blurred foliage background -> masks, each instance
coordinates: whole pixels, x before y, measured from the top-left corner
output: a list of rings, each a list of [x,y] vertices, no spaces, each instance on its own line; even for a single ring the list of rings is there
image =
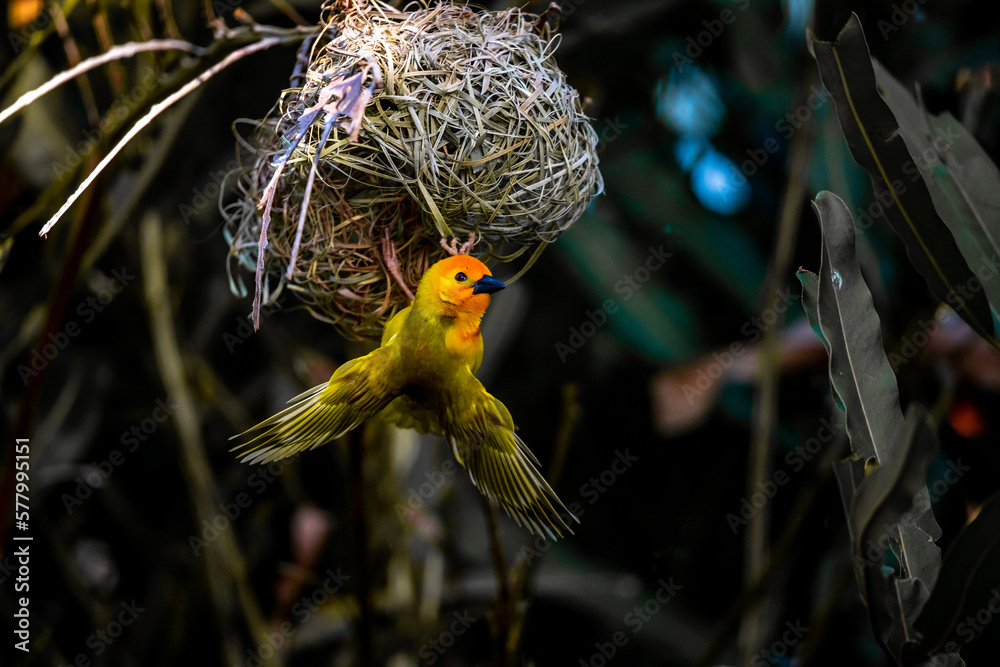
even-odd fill
[[[990,2],[887,2],[568,0],[562,4],[558,61],[585,99],[597,133],[605,191],[524,277],[496,297],[483,325],[487,356],[479,378],[507,405],[553,486],[582,519],[575,536],[554,544],[535,539],[501,515],[502,559],[496,559],[481,498],[440,440],[370,427],[363,463],[335,444],[268,468],[241,466],[228,451],[230,438],[363,351],[284,298],[254,334],[247,321],[251,301],[231,294],[221,216],[237,155],[234,120],[264,117],[287,84],[296,60],[296,41],[248,56],[208,81],[136,136],[45,239],[38,229],[149,106],[259,34],[224,32],[253,21],[284,29],[317,23],[319,6],[300,1],[146,2],[10,2],[3,17],[1,109],[61,71],[123,42],[177,37],[210,50],[202,55],[165,50],[110,63],[68,83],[0,125],[0,419],[5,454],[2,626],[16,628],[13,486],[14,437],[31,439],[31,651],[27,656],[4,645],[1,659],[43,665],[271,664],[802,665],[892,665],[876,643],[852,574],[844,512],[831,464],[850,453],[828,380],[825,350],[805,319],[794,270],[819,267],[820,231],[808,202],[822,189],[836,191],[862,223],[873,202],[868,176],[853,162],[805,39],[808,25],[830,41],[854,10],[861,20],[872,55],[908,88],[918,81],[928,109],[954,113],[996,162],[1000,139],[996,83],[1000,46]],[[998,356],[954,315],[941,310],[888,227],[876,217],[858,238],[858,259],[873,296],[904,406],[913,398],[936,407],[941,445],[927,478],[943,551],[998,486]],[[958,633],[968,665],[994,664],[1000,630],[990,611]],[[493,272],[503,280],[516,269],[500,264]]]

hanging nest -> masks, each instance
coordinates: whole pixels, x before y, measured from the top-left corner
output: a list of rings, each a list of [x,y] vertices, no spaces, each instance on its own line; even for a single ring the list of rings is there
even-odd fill
[[[404,305],[426,267],[444,255],[440,238],[476,234],[479,254],[509,261],[528,251],[532,259],[580,216],[589,202],[603,187],[596,154],[597,136],[582,110],[579,98],[552,56],[559,42],[546,17],[513,10],[492,13],[449,4],[403,12],[372,0],[327,3],[319,35],[302,55],[306,68],[292,75],[292,88],[284,91],[272,117],[257,123],[251,150],[255,158],[242,185],[240,200],[228,208],[227,236],[234,262],[256,272],[255,324],[261,303],[273,300],[284,285],[295,291],[316,317],[332,323],[350,337],[378,337],[387,318]],[[273,290],[268,276],[281,277]],[[263,228],[267,244],[260,248]]]

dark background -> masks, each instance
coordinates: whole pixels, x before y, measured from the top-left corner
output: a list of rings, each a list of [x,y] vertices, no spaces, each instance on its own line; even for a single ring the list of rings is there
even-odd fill
[[[788,273],[772,276],[778,216],[793,174],[805,179],[807,199],[823,188],[835,191],[855,210],[870,204],[870,185],[848,152],[804,38],[814,10],[808,2],[565,2],[558,62],[585,98],[597,132],[606,191],[520,281],[495,297],[483,326],[487,357],[479,378],[508,408],[562,499],[583,509],[576,535],[555,544],[539,542],[501,515],[500,532],[514,582],[515,644],[512,665],[737,664],[740,618],[758,612],[766,629],[754,664],[888,665],[875,641],[850,568],[844,513],[830,464],[850,451],[842,432],[827,438],[824,424],[843,422],[830,396],[823,348],[804,322],[794,268],[818,269],[820,231],[805,197]],[[170,111],[135,139],[45,240],[36,232],[80,181],[53,192],[57,165],[91,128],[86,95],[103,114],[124,98],[109,81],[123,75],[127,92],[142,79],[135,63],[91,71],[88,94],[71,82],[0,126],[0,253],[0,429],[5,453],[17,436],[31,443],[31,665],[257,664],[274,632],[282,636],[278,664],[358,664],[358,531],[351,503],[352,470],[345,445],[329,445],[281,466],[272,478],[233,459],[227,440],[363,351],[287,299],[251,336],[244,325],[251,301],[230,293],[217,178],[235,157],[234,119],[264,117],[288,82],[296,48],[279,46],[247,58],[205,84],[173,127]],[[483,506],[464,473],[447,474],[448,447],[432,438],[406,440],[376,432],[365,471],[375,664],[493,664],[497,588]],[[904,84],[920,83],[927,107],[959,117],[995,160],[1000,136],[994,84],[1000,53],[991,2],[868,2],[820,9],[827,24],[842,25],[851,7],[862,19],[871,52]],[[942,401],[939,452],[927,484],[948,480],[949,461],[969,468],[934,497],[944,550],[976,507],[997,488],[997,361],[953,318],[944,317],[933,341],[897,369],[902,403]],[[760,335],[768,279],[791,288],[789,308],[780,320],[780,387],[770,467],[787,473],[765,504],[775,564],[748,593],[744,551],[747,527],[733,522],[745,497]],[[934,316],[936,304],[889,230],[876,223],[858,245],[890,352],[915,323]],[[171,405],[151,331],[139,229],[151,212],[159,219],[177,342],[196,432],[185,437]],[[148,39],[126,9],[86,7],[72,13],[66,27],[84,58],[103,51],[95,13],[104,13],[114,42]],[[2,565],[3,664],[26,657],[11,651],[16,576],[14,526],[8,523]],[[20,75],[18,95],[68,66],[65,41],[50,33]],[[171,10],[184,38],[201,46],[211,41],[202,3],[176,3]],[[990,623],[961,652],[969,665],[993,664],[1000,624]],[[72,324],[80,327],[37,375],[28,373],[35,350]],[[288,27],[293,19],[268,2],[240,5],[260,23]],[[30,30],[5,26],[0,62],[11,68]],[[819,450],[799,470],[788,454],[819,438]],[[430,502],[401,521],[397,510],[415,491]],[[636,270],[661,246],[672,256],[649,274]],[[186,465],[184,437],[200,446],[203,469]],[[86,304],[118,284],[127,281],[99,313]],[[123,133],[118,128],[82,159],[103,155]],[[791,163],[791,146],[798,140],[811,149],[807,163]],[[223,529],[207,528],[195,507],[205,502]],[[589,322],[609,298],[616,307],[599,328]],[[319,19],[315,4],[294,2],[307,24]],[[668,603],[650,603],[666,582],[677,589]],[[637,460],[621,473],[611,465],[626,452]],[[745,345],[730,364],[723,352],[735,341]],[[719,179],[743,163],[745,180]],[[335,592],[328,572],[350,576]],[[498,264],[493,273],[503,280],[517,269]],[[3,108],[17,98],[7,80]],[[215,8],[234,26],[230,5]],[[263,619],[253,625],[248,599]],[[136,618],[120,615],[134,601]]]

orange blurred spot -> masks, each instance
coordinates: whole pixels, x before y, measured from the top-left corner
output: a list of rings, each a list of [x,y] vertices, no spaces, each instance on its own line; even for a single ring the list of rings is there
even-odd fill
[[[953,430],[960,435],[968,439],[977,439],[986,433],[988,425],[984,416],[977,406],[969,401],[960,400],[953,403],[949,411],[948,420]]]
[[[41,13],[44,7],[44,0],[12,0],[8,7],[8,24],[13,29],[19,29],[31,22]]]

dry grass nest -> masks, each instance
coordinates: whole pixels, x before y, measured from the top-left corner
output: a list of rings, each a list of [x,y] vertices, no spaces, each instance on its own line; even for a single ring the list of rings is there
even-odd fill
[[[478,256],[508,261],[528,252],[527,268],[543,247],[571,225],[603,186],[596,153],[597,136],[581,108],[579,96],[559,69],[553,55],[559,41],[547,18],[515,10],[488,12],[451,4],[400,11],[372,0],[347,2],[328,2],[317,37],[303,44],[299,65],[270,118],[254,123],[252,140],[243,142],[253,158],[241,175],[239,200],[226,208],[232,285],[237,293],[246,294],[238,267],[256,271],[254,316],[287,285],[315,314],[352,338],[378,337],[385,321],[407,302],[425,268],[444,255],[438,239],[476,233]]]

